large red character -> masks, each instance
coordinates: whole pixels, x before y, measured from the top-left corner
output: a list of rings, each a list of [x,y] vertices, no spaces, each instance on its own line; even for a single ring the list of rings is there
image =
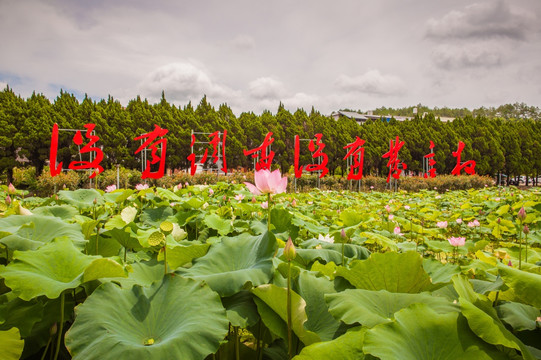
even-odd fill
[[[223,161],[221,170],[227,175],[226,155],[225,150],[226,144],[227,130],[223,130],[223,139],[220,139],[220,132],[216,131],[210,134],[208,138],[212,139],[208,142],[213,146],[213,154],[212,152],[213,163],[217,163],[219,159],[218,153],[219,149],[220,142],[222,142],[222,155]],[[191,162],[190,171],[192,177],[196,172],[197,168],[196,159],[196,154],[192,153],[186,158]],[[201,164],[205,163],[208,157],[208,149],[205,149],[204,154],[200,162]],[[192,149],[196,141],[196,137],[193,133],[191,136],[191,145]]]
[[[325,144],[321,141],[322,135],[319,133],[314,135],[315,141],[310,139],[309,145],[309,149],[312,153],[312,158],[320,158],[322,159],[320,164],[314,164],[306,165],[305,170],[310,172],[321,171],[320,178],[324,176],[328,173],[328,169],[326,166],[328,162],[328,157],[323,151]],[[298,135],[295,135],[295,144],[294,165],[295,177],[298,178],[302,177],[303,166],[299,165],[300,151],[300,139]]]
[[[84,127],[86,128],[85,137],[90,140],[80,151],[81,154],[95,152],[95,157],[90,161],[71,161],[68,168],[73,170],[94,169],[96,170],[88,177],[91,179],[105,170],[99,165],[103,158],[103,153],[101,149],[93,146],[100,138],[97,136],[92,134],[96,124],[85,124]],[[52,177],[58,175],[62,170],[63,162],[56,163],[58,148],[58,131],[59,133],[58,125],[55,123],[53,127],[50,150],[50,172]],[[84,141],[80,130],[77,130],[75,135],[73,138],[73,142],[80,147]]]
[[[353,159],[353,163],[350,169],[347,180],[361,180],[363,176],[364,153],[364,149],[363,145],[365,144],[365,140],[361,139],[357,136],[354,142],[349,144],[344,147],[344,149],[351,149],[347,153],[343,160],[345,160],[352,155]],[[358,169],[357,173],[354,172],[355,169]]]
[[[465,142],[459,141],[457,151],[452,153],[453,157],[457,157],[457,164],[453,170],[452,169],[452,174],[455,175],[460,175],[460,172],[463,168],[466,173],[471,175],[475,174],[475,170],[476,162],[472,160],[467,161],[462,164],[461,163],[461,154],[465,146]]]
[[[243,152],[245,156],[251,155],[252,158],[259,158],[255,166],[256,170],[257,171],[262,169],[266,169],[271,170],[272,162],[275,154],[274,151],[267,151],[270,145],[274,142],[274,138],[272,137],[273,133],[272,132],[268,132],[265,137],[262,144],[258,147],[251,150],[244,149]]]
[[[134,140],[146,139],[136,151],[134,154],[141,152],[144,148],[150,147],[152,160],[146,160],[146,167],[142,174],[142,179],[151,178],[157,179],[161,178],[164,174],[167,143],[167,139],[163,137],[168,133],[168,129],[163,129],[159,126],[155,124],[155,128],[152,132],[137,136]],[[151,172],[151,164],[155,164],[159,162],[159,167],[157,171]],[[157,153],[161,146],[161,152],[159,157]],[[162,139],[155,140],[160,137]]]
[[[427,166],[428,164],[427,173],[424,173],[424,178],[429,178],[427,177],[434,178],[436,175],[436,168],[433,166],[437,163],[434,159],[434,152],[432,151],[431,153],[424,156],[424,158],[428,159]],[[433,142],[434,141],[430,141],[430,145],[429,147],[431,151],[435,146]]]
[[[386,166],[389,167],[389,173],[387,179],[387,183],[389,183],[391,175],[394,179],[398,179],[402,171],[403,170],[407,169],[407,165],[398,159],[398,153],[399,151],[405,143],[404,141],[399,141],[399,136],[397,136],[396,141],[390,140],[390,150],[381,157],[384,158],[389,158],[388,162]],[[399,168],[399,165],[402,165],[402,169]]]

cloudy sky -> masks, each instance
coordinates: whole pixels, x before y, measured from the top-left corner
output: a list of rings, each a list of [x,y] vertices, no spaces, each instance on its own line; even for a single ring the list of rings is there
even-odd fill
[[[0,0],[0,87],[8,85],[25,98],[35,90],[54,100],[61,88],[81,98],[86,93],[95,100],[111,95],[125,105],[139,94],[155,103],[163,91],[170,102],[183,106],[190,100],[197,105],[204,93],[214,106],[225,102],[236,112],[270,110],[275,113],[280,101],[289,109],[314,107],[324,113],[343,108],[368,110],[383,106],[400,107],[421,103],[431,107],[463,107],[472,108],[520,102],[541,107],[541,0],[481,0],[477,2],[460,0],[333,0],[276,0],[272,1],[250,0],[157,1],[135,0]]]

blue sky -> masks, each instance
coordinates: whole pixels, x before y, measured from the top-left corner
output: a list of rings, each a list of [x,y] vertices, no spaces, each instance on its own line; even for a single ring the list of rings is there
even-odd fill
[[[227,102],[236,113],[269,109],[274,112],[280,101],[289,109],[314,107],[324,113],[343,108],[367,110],[382,106],[399,107],[421,103],[433,107],[465,107],[472,108],[518,102],[541,107],[541,2],[537,0],[489,0],[483,1],[443,0],[291,1],[165,1],[119,0],[115,1],[25,0],[1,0],[0,5],[0,30],[3,35],[0,62],[0,87],[9,84],[17,94],[27,97],[34,91],[43,93],[53,101],[61,87],[80,96],[85,93],[97,100],[111,95],[125,104],[138,95],[156,102],[163,89],[169,102],[184,106],[190,100],[196,104],[205,93],[213,105]]]

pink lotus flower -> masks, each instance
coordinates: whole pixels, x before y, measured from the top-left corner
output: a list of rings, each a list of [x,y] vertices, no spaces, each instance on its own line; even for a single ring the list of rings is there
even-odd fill
[[[244,199],[245,196],[241,194],[237,194],[234,198],[236,200],[240,202]]]
[[[12,183],[11,182],[8,186],[8,194],[16,194],[17,190],[16,189]]]
[[[467,226],[471,228],[475,227],[479,227],[480,225],[479,221],[475,219],[474,221],[470,222],[469,221]]]
[[[387,212],[391,212],[391,209],[389,205],[385,205],[385,209]]]
[[[446,228],[447,228],[448,224],[448,222],[446,221],[439,221],[441,222],[437,222],[436,226],[443,229]]]
[[[394,229],[394,234],[397,235],[403,235],[403,233],[401,233],[401,230],[399,226],[396,226]]]
[[[457,218],[456,221],[457,224],[462,224],[463,220],[461,218]]]
[[[209,194],[211,197],[214,193],[214,190],[211,188],[209,188]]]
[[[389,214],[388,217],[389,220],[391,220],[395,217],[394,216],[393,214]]]
[[[278,169],[271,172],[267,169],[261,169],[263,170],[256,171],[254,177],[255,183],[255,187],[252,183],[244,182],[247,187],[254,195],[269,194],[279,194],[285,192],[287,187],[287,177],[282,177],[280,171]]]
[[[107,186],[105,190],[105,192],[109,193],[115,190],[116,190],[116,185],[112,184],[114,185]]]
[[[297,206],[297,202],[296,199],[293,199],[291,203],[292,206],[295,207]]]
[[[465,244],[465,237],[450,237],[448,240],[451,245],[454,246],[464,246]]]
[[[261,202],[261,207],[264,209],[268,209],[268,202],[266,201],[262,203]]]
[[[135,187],[135,189],[139,191],[141,190],[148,189],[149,187],[149,185],[147,184],[137,184]]]
[[[405,205],[404,208],[406,210],[410,210],[410,206],[409,205]]]

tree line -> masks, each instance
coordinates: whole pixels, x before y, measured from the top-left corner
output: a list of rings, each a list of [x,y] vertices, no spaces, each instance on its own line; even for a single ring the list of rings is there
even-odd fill
[[[0,94],[0,171],[10,182],[14,166],[35,166],[37,175],[42,172],[49,158],[52,127],[55,122],[62,129],[83,129],[85,124],[93,123],[105,156],[100,165],[106,169],[119,165],[134,169],[141,168],[140,155],[133,155],[141,143],[133,138],[153,130],[155,124],[168,130],[166,166],[170,169],[189,169],[190,163],[187,158],[191,151],[191,131],[208,133],[227,130],[226,155],[228,169],[253,169],[253,160],[242,152],[260,146],[268,131],[273,133],[274,166],[287,173],[294,163],[294,136],[298,135],[303,139],[311,139],[317,133],[321,133],[328,159],[329,175],[343,174],[346,164],[344,147],[359,137],[365,140],[364,174],[387,176],[387,160],[381,156],[389,150],[389,140],[399,137],[405,144],[399,152],[399,159],[407,164],[408,171],[418,174],[422,173],[423,157],[429,153],[429,141],[433,140],[437,174],[449,174],[456,165],[456,159],[452,155],[460,140],[466,144],[461,161],[476,160],[476,173],[483,175],[507,174],[509,178],[520,175],[538,178],[541,167],[541,121],[532,119],[495,117],[468,114],[451,122],[442,122],[432,113],[417,116],[409,121],[368,121],[361,125],[344,116],[336,120],[313,109],[308,112],[301,108],[292,113],[281,104],[274,114],[267,110],[258,115],[251,112],[243,112],[237,117],[226,103],[215,109],[204,96],[196,107],[189,103],[181,107],[170,104],[163,94],[160,102],[152,104],[138,96],[124,107],[111,96],[96,102],[86,96],[80,102],[74,95],[61,90],[59,95],[52,103],[45,95],[33,93],[27,100],[16,94],[7,86]],[[79,152],[72,141],[73,134],[59,138],[58,160],[68,164]],[[300,160],[304,165],[313,162],[307,143],[301,143]],[[24,164],[19,161],[24,158],[28,161]]]

